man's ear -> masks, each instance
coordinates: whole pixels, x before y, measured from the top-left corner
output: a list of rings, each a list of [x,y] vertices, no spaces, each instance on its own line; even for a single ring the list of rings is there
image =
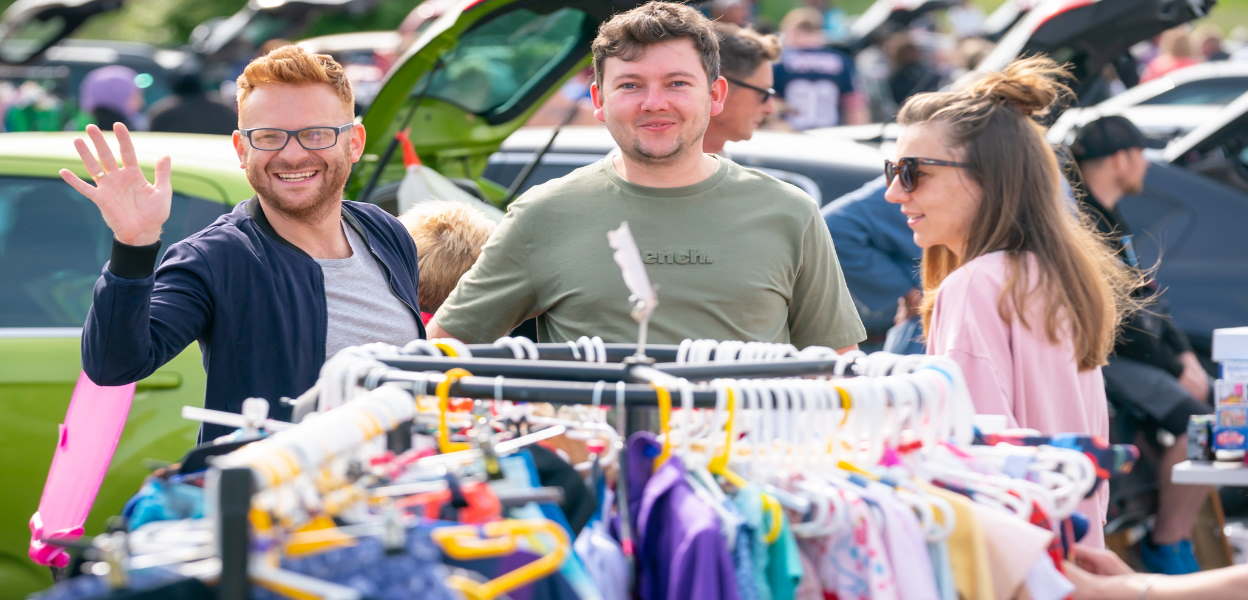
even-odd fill
[[[710,83],[710,92],[711,102],[710,115],[715,116],[723,111],[728,93],[728,84],[726,79],[722,75]]]
[[[363,123],[357,123],[349,130],[350,140],[351,163],[359,162],[365,147],[366,139],[366,131]]]
[[[594,108],[593,116],[601,122],[605,122],[604,103],[601,89],[598,83],[596,81],[590,84],[590,90],[591,98]]]
[[[247,143],[242,134],[239,130],[235,130],[232,135],[232,141],[240,162],[240,168],[246,168],[246,157]]]

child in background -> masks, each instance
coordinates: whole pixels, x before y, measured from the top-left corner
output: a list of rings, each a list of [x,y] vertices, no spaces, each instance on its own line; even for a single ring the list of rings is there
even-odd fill
[[[462,276],[475,262],[496,224],[477,210],[463,203],[444,201],[420,202],[398,218],[412,236],[417,249],[419,273],[418,298],[423,322],[427,323],[444,301]]]

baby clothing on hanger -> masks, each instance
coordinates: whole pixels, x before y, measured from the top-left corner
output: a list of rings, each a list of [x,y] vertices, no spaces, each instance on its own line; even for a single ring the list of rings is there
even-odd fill
[[[638,570],[637,593],[642,600],[713,598],[739,600],[732,562],[715,513],[703,504],[685,479],[685,469],[679,456],[671,456],[657,471],[653,471],[653,461],[659,454],[660,446],[655,435],[648,432],[638,432],[630,436],[627,447],[627,474],[629,490],[629,507],[634,519],[634,531],[637,537]]]

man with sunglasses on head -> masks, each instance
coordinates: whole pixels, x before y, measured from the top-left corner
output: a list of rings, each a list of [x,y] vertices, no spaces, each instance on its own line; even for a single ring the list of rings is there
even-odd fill
[[[773,35],[766,35],[730,23],[714,22],[713,27],[719,42],[721,74],[729,85],[722,112],[711,117],[703,142],[703,151],[709,153],[722,153],[726,142],[746,140],[774,113],[776,92],[773,88],[773,64],[779,57],[780,49],[779,40]]]
[[[352,90],[341,66],[327,55],[313,55],[295,46],[283,46],[251,62],[238,79],[238,130],[233,133],[233,144],[255,194],[204,229],[171,246],[157,268],[161,229],[171,209],[170,158],[158,161],[154,183],[149,183],[137,164],[133,143],[124,125],[115,127],[120,161],[97,126],[87,126],[92,147],[80,139],[74,142],[94,186],[63,168],[61,178],[96,204],[115,237],[111,258],[96,285],[94,299],[82,331],[82,357],[85,372],[99,385],[122,385],[147,377],[194,341],[199,341],[207,374],[206,408],[238,413],[248,396],[269,399],[271,418],[289,419],[289,410],[276,400],[296,396],[314,384],[325,359],[346,346],[378,341],[401,345],[424,334],[417,306],[417,259],[413,240],[398,221],[374,205],[345,201],[342,196],[352,163],[358,161],[365,144],[365,128],[354,122]],[[205,424],[200,439],[211,439],[230,430]]]

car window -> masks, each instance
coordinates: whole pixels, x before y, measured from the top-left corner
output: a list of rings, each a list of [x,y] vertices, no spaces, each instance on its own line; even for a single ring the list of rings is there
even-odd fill
[[[532,187],[550,180],[564,176],[576,169],[601,159],[603,155],[588,153],[567,153],[551,152],[542,157],[542,161],[532,172],[517,193],[517,197]],[[523,169],[533,158],[534,154],[530,152],[495,152],[490,158],[486,168],[483,173],[484,177],[505,188],[510,188]]]
[[[454,104],[470,112],[488,117],[506,113],[511,107],[531,93],[545,91],[537,88],[549,75],[560,75],[566,70],[563,64],[578,59],[586,37],[593,28],[588,26],[590,17],[583,12],[569,7],[543,14],[527,9],[516,9],[498,16],[463,34],[455,48],[444,56],[442,66],[431,74],[431,78],[414,89],[427,90],[426,95]]]
[[[75,192],[59,179],[27,177],[0,177],[0,279],[4,284],[0,297],[0,327],[80,327],[91,302],[93,285],[110,254],[112,238],[97,209],[88,199]],[[175,193],[170,217],[162,234],[162,253],[172,243],[208,225],[228,208],[222,203]]]
[[[1248,77],[1223,77],[1193,81],[1185,83],[1142,102],[1143,105],[1225,105],[1234,100],[1248,90]]]

